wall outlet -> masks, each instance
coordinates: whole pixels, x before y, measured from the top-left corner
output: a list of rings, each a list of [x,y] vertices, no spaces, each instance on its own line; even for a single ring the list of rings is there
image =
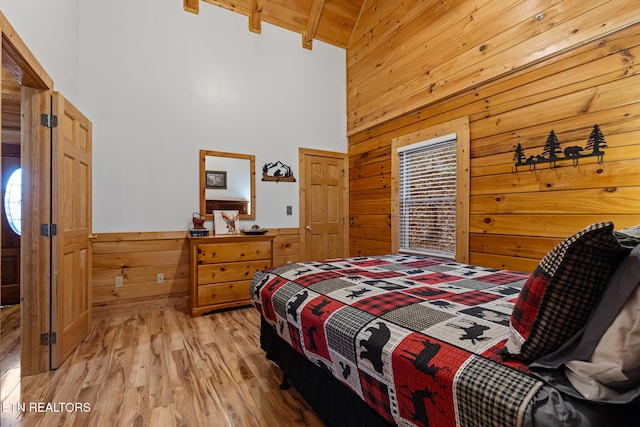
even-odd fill
[[[120,288],[123,287],[123,276],[116,276],[114,279],[114,285],[116,288]]]
[[[286,205],[286,215],[292,215],[292,206],[288,205],[287,207]]]
[[[156,277],[156,281],[159,285],[160,284],[164,283],[164,273],[158,273]]]

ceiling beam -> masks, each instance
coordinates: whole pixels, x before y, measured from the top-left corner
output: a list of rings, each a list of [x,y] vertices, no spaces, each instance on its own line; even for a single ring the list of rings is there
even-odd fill
[[[367,0],[363,0],[362,2],[356,18],[351,28],[351,32],[345,48],[346,49],[351,46],[354,39],[355,36],[354,35],[356,31],[359,26],[360,20],[364,11],[366,6]]]
[[[324,4],[325,0],[313,0],[308,19],[306,27],[302,35],[302,44],[304,48],[311,50],[312,48],[312,42],[315,37],[320,18]]]
[[[199,0],[183,0],[183,7],[185,11],[197,14],[199,13]]]
[[[251,7],[251,12],[249,18],[249,31],[260,34],[261,30],[262,12],[264,4],[264,0],[252,0]]]

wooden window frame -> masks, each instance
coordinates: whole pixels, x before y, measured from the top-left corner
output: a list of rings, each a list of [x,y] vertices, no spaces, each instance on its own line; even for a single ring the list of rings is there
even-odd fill
[[[391,244],[393,253],[397,253],[399,249],[399,239],[400,227],[399,172],[400,166],[399,161],[398,148],[404,146],[450,134],[455,132],[457,141],[456,146],[457,163],[456,228],[456,248],[455,261],[463,263],[469,263],[469,204],[470,182],[470,151],[469,118],[466,116],[461,118],[446,122],[409,134],[394,138],[391,145],[391,197],[392,201],[391,222]]]

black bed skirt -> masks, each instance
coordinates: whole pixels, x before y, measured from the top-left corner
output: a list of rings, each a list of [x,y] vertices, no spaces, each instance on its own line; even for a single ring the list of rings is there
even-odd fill
[[[314,410],[327,426],[387,426],[391,425],[354,393],[330,375],[303,357],[278,336],[274,329],[261,317],[261,327],[260,340],[261,348],[266,351],[266,358],[275,362],[279,366],[287,380],[294,386],[305,400]]]

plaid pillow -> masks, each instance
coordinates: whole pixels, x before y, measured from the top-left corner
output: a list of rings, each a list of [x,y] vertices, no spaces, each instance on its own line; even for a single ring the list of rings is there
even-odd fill
[[[589,314],[600,298],[609,277],[632,247],[627,240],[622,244],[613,232],[613,222],[595,223],[560,243],[543,258],[520,292],[510,319],[509,337],[501,354],[506,358],[511,357],[530,361],[554,351],[583,327]],[[640,243],[640,239],[636,239],[636,244]]]

